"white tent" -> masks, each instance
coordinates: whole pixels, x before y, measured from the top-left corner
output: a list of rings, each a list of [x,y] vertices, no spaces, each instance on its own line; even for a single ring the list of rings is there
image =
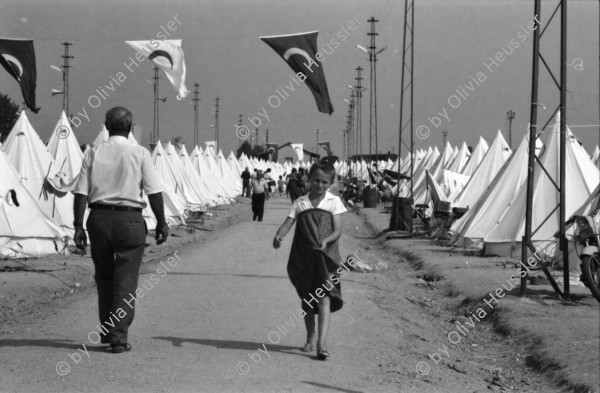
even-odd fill
[[[469,181],[459,194],[450,196],[450,200],[453,201],[455,206],[462,207],[472,207],[477,201],[491,183],[498,172],[512,153],[510,148],[499,130],[491,146],[478,167],[471,177]]]
[[[234,195],[241,195],[242,189],[242,185],[241,178],[235,176],[228,164],[221,150],[220,149],[216,159],[216,165],[220,173],[222,178],[226,184],[230,186],[234,193]]]
[[[8,159],[20,175],[21,182],[44,211],[49,216],[59,225],[67,227],[74,231],[72,224],[74,220],[73,211],[73,194],[67,192],[60,197],[51,193],[45,182],[47,178],[54,178],[57,174],[59,169],[40,138],[29,122],[23,110],[1,149],[6,153]]]
[[[489,148],[487,143],[483,137],[480,137],[478,143],[475,148],[474,148],[468,161],[465,165],[461,173],[465,175],[472,176],[475,171],[483,159]]]
[[[454,153],[454,150],[448,141],[442,153],[431,167],[425,170],[425,173],[429,173],[431,177],[439,183],[443,177],[443,171]],[[428,185],[426,181],[421,181],[414,189],[414,204],[424,204],[430,202],[430,194]]]
[[[240,165],[233,152],[232,150],[227,158],[227,162],[232,172],[237,179],[239,179],[241,185],[241,175],[243,171],[243,169]]]
[[[528,157],[528,136],[524,135],[519,146],[498,172],[491,183],[479,197],[476,202],[469,206],[468,212],[453,224],[450,231],[452,235],[449,243],[455,243],[465,248],[483,248],[483,239],[491,230],[513,198],[527,177]],[[460,204],[454,203],[458,206],[465,207],[462,198]],[[539,139],[536,143],[541,146]]]
[[[216,160],[216,155],[219,153],[212,154],[211,150],[210,145],[203,151],[202,158],[204,159],[207,168],[224,190],[226,194],[229,198],[231,202],[235,202],[236,192],[228,182],[223,178],[221,173],[217,165]],[[203,175],[203,173],[200,174]]]
[[[468,161],[470,154],[467,146],[464,141],[454,160],[446,169],[454,172],[461,173],[464,167]]]
[[[65,253],[69,234],[41,209],[34,198],[21,183],[21,177],[13,167],[4,152],[0,150],[0,201],[0,254],[1,258],[25,258],[40,257],[48,254]]]
[[[47,149],[53,158],[63,176],[61,176],[62,183],[70,190],[75,184],[81,170],[83,158],[83,154],[64,111],[63,111],[48,143]]]
[[[184,174],[198,191],[197,191],[208,206],[214,206],[225,203],[225,202],[216,195],[210,188],[204,178],[202,178],[189,157],[185,145],[183,145],[177,153],[181,162],[181,169]]]
[[[532,225],[534,232],[532,241],[536,247],[541,248],[548,244],[554,244],[555,240],[553,236],[559,228],[559,216],[556,207],[559,203],[559,193],[552,182],[559,180],[560,158],[560,114],[556,115],[554,126],[548,138],[547,149],[540,161],[552,179],[538,167],[535,172],[534,183],[534,200],[532,206]],[[565,181],[566,197],[566,214],[567,218],[575,212],[589,197],[599,183],[600,174],[585,151],[571,133],[567,131],[569,136],[567,140],[565,161],[566,171]],[[521,187],[518,193],[489,233],[484,238],[486,255],[514,256],[519,256],[521,252],[521,239],[524,234],[526,199],[527,188],[525,183]]]
[[[232,202],[232,198],[231,198],[215,176],[209,169],[202,155],[201,150],[197,145],[190,154],[191,162],[195,170],[199,173],[200,177],[212,194],[212,198],[215,199],[217,204],[227,204]]]

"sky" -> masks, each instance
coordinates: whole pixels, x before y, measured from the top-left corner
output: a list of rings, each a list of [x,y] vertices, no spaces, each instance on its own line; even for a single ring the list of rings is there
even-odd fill
[[[333,153],[341,156],[350,89],[346,85],[355,83],[356,67],[363,66],[363,86],[369,86],[369,61],[355,45],[368,46],[369,17],[378,17],[376,47],[385,48],[377,61],[378,144],[380,152],[398,152],[404,1],[400,0],[169,0],[110,0],[99,2],[84,0],[3,0],[0,4],[0,38],[33,38],[37,62],[37,105],[42,108],[38,114],[27,113],[32,124],[44,141],[49,138],[62,110],[62,96],[51,97],[51,89],[62,89],[62,76],[49,65],[61,66],[65,40],[73,43],[70,76],[70,112],[82,122],[73,130],[80,143],[91,143],[99,132],[106,111],[117,104],[129,108],[142,132],[142,143],[148,145],[153,124],[153,66],[149,59],[131,66],[136,52],[123,41],[155,39],[170,22],[178,22],[168,39],[182,39],[187,70],[186,85],[191,92],[198,82],[201,100],[199,110],[200,142],[214,140],[214,100],[219,96],[219,146],[226,155],[241,143],[235,132],[240,113],[246,126],[262,111],[258,142],[264,144],[267,128],[270,143],[303,143],[308,150],[314,151],[318,128],[320,141],[331,141]],[[533,19],[533,0],[416,0],[414,45],[414,128],[419,128],[421,137],[415,137],[415,147],[442,146],[444,129],[451,144],[475,146],[481,135],[490,144],[499,129],[508,141],[507,111],[514,111],[512,144],[514,148],[527,129],[531,90],[531,64],[533,37],[527,25]],[[568,68],[567,123],[589,152],[599,143],[599,2],[592,0],[568,1]],[[317,30],[319,49],[344,30],[347,37],[322,63],[335,113],[331,115],[320,113],[308,88],[303,85],[278,105],[270,97],[291,80],[293,72],[277,54],[258,38],[262,36],[298,33]],[[163,74],[160,81],[160,95],[168,98],[160,107],[160,140],[181,137],[192,150],[194,119],[193,94],[180,101]],[[558,104],[558,91],[547,71],[540,71],[540,122],[544,124]],[[542,52],[557,78],[559,74],[559,26],[557,18],[542,37]],[[0,68],[0,90],[19,104],[23,101],[16,81]],[[369,153],[369,89],[362,98],[363,153]],[[96,89],[110,84],[121,71],[127,78],[98,102]],[[558,2],[549,0],[542,3],[541,22],[545,24]],[[278,156],[292,156],[291,149]],[[355,23],[355,31],[348,28],[350,22]],[[500,51],[502,60],[494,60]]]

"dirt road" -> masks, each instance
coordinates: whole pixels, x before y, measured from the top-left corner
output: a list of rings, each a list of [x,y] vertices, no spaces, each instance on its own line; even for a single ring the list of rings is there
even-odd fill
[[[461,338],[460,346],[448,343],[447,333],[439,327],[453,316],[450,302],[445,303],[437,290],[425,284],[408,265],[398,263],[398,258],[377,245],[358,215],[345,213],[341,252],[344,256],[356,251],[364,261],[389,263],[390,268],[376,273],[347,273],[342,280],[343,309],[333,315],[328,346],[333,357],[324,363],[299,350],[305,339],[304,323],[294,315],[301,305],[286,275],[286,265],[292,234],[288,235],[279,251],[271,247],[272,237],[289,210],[289,199],[273,198],[268,201],[264,222],[252,222],[248,205],[248,220],[211,234],[202,244],[190,244],[177,250],[176,255],[144,265],[139,286],[141,296],[130,333],[131,352],[113,356],[97,343],[96,294],[92,288],[78,297],[59,300],[40,314],[32,314],[10,328],[13,333],[2,335],[0,342],[0,392],[478,392],[490,391],[555,392],[546,379],[527,370],[522,355],[507,341],[483,323]],[[438,299],[434,308],[424,300],[433,298],[435,293]]]

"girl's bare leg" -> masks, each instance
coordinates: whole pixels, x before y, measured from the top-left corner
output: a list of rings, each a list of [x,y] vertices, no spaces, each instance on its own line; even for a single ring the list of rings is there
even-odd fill
[[[321,298],[318,304],[319,311],[318,318],[318,333],[317,348],[317,352],[326,351],[326,341],[327,337],[330,318],[330,296],[326,296]]]
[[[304,317],[304,320],[307,332],[307,338],[306,343],[303,349],[306,352],[310,352],[314,350],[315,343],[316,339],[315,328],[315,314],[313,310],[312,309],[305,310],[306,314]]]

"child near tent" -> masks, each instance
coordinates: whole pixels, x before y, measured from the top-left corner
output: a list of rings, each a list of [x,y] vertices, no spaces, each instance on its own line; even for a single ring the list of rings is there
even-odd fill
[[[278,189],[280,196],[284,196],[283,195],[285,191],[285,181],[283,180],[283,176],[280,175],[277,183],[278,185]]]
[[[307,332],[307,340],[302,351],[313,352],[316,343],[317,359],[325,360],[331,355],[326,348],[326,341],[330,317],[330,313],[341,309],[343,304],[341,296],[340,275],[344,270],[339,252],[338,240],[341,235],[341,216],[346,210],[340,198],[327,191],[334,181],[335,170],[332,164],[325,162],[319,162],[312,165],[309,174],[311,192],[295,200],[288,216],[277,232],[272,245],[276,249],[281,246],[283,237],[288,233],[294,223],[297,222],[296,228],[287,266],[288,275],[302,301],[302,311]],[[315,334],[315,314],[318,314],[318,338]]]

